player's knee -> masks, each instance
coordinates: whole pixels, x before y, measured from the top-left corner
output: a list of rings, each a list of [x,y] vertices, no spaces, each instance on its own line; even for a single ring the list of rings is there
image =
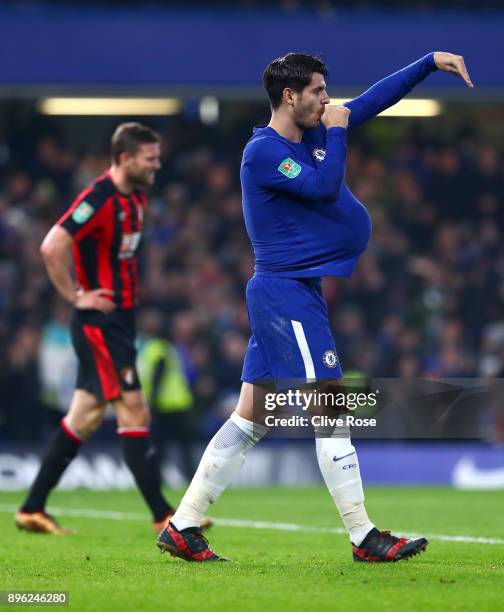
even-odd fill
[[[143,404],[139,407],[133,411],[133,418],[135,422],[131,425],[146,426],[146,427],[150,426],[151,419],[149,410],[145,404]]]
[[[97,405],[84,411],[82,410],[78,412],[70,411],[66,418],[68,424],[83,440],[87,439],[98,429],[102,422],[106,411],[106,403]]]
[[[120,427],[149,427],[151,419],[149,410],[146,404],[143,400],[138,400],[136,401],[126,401],[122,402],[116,408],[117,420]]]
[[[105,413],[106,407],[95,410],[91,415],[90,413],[89,418],[86,424],[87,435],[89,436],[95,432],[100,426],[103,420]]]

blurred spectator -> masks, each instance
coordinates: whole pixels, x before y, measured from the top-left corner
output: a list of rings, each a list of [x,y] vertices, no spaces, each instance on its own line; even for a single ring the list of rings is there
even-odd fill
[[[77,370],[77,360],[73,349],[69,330],[70,316],[70,307],[58,298],[53,308],[50,319],[44,324],[39,349],[39,363],[40,379],[42,395],[47,406],[66,414],[70,405],[75,386]]]
[[[2,410],[0,414],[0,421],[16,442],[36,441],[40,435],[45,416],[41,399],[41,389],[37,358],[37,350],[40,343],[40,331],[30,326],[22,326],[15,333],[8,346],[0,372],[0,390],[2,401]]]
[[[176,453],[180,470],[185,480],[190,480],[194,472],[189,442],[194,438],[193,426],[187,412],[195,405],[189,381],[176,347],[165,338],[165,322],[162,312],[153,309],[142,311],[138,320],[139,338],[138,370],[143,390],[151,411],[153,422],[153,436],[158,448],[161,459],[168,454]]]

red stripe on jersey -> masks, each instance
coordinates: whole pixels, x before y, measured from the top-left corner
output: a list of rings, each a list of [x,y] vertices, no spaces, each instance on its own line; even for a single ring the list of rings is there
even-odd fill
[[[83,289],[88,290],[99,288],[104,288],[113,290],[113,272],[110,260],[110,251],[112,243],[114,230],[113,219],[113,201],[110,197],[101,208],[81,231],[77,232],[74,236],[73,256],[77,279],[80,285]],[[96,256],[96,260],[87,263],[88,266],[92,266],[94,271],[87,270],[81,249],[80,242],[85,231],[88,237],[96,239],[97,243]],[[93,278],[98,279],[98,287],[92,287],[88,277],[91,272]]]
[[[137,194],[135,191],[132,195],[132,200],[135,206],[136,220],[136,226],[135,231],[141,234],[142,230],[144,212],[145,208],[146,196],[142,194]],[[135,256],[132,261],[132,271],[134,282],[134,289],[133,294],[136,298],[138,291],[138,268],[137,257]]]
[[[89,291],[91,288],[86,272],[78,245],[79,244],[74,242],[73,249],[72,248],[73,254],[75,272],[79,286],[86,291]]]
[[[122,304],[123,308],[132,308],[134,305],[134,291],[135,289],[132,277],[133,271],[131,267],[130,257],[121,258],[121,250],[119,254],[120,276],[122,284]],[[130,207],[130,202],[126,196],[121,195],[117,198],[120,204],[123,218],[121,221],[123,240],[126,236],[126,240],[132,235],[133,231]],[[125,250],[124,254],[126,254],[128,247],[127,243],[123,243]]]
[[[132,259],[131,265],[131,269],[133,277],[134,282],[132,290],[132,297],[134,302],[138,301],[137,300],[138,286],[138,268],[137,261],[136,257]]]
[[[139,221],[140,227],[141,227],[144,214],[146,211],[148,202],[146,194],[142,192],[136,191],[133,194],[135,202],[142,210],[142,212],[138,219]]]
[[[96,326],[82,325],[83,331],[91,347],[94,359],[101,385],[104,399],[109,400],[115,399],[121,395],[121,389],[119,380],[101,328]]]
[[[112,197],[106,203],[103,208],[100,227],[101,228],[100,239],[97,251],[97,261],[98,283],[100,288],[114,290],[113,269],[111,259],[111,251],[114,239],[114,216],[115,212]],[[114,296],[115,299],[119,299],[120,296]]]

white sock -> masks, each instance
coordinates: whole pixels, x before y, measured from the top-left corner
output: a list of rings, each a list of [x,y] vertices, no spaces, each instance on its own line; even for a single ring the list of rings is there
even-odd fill
[[[267,432],[268,428],[262,425],[251,422],[233,413],[211,440],[204,453],[197,470],[180,504],[171,521],[178,530],[199,526],[200,521],[210,504],[217,500],[229,483],[236,475],[245,461],[246,454]]]
[[[343,437],[316,438],[316,450],[319,466],[324,479],[350,537],[351,542],[357,546],[361,544],[365,537],[374,526],[367,514],[364,504],[364,496],[358,461],[355,449],[350,440],[350,432]]]

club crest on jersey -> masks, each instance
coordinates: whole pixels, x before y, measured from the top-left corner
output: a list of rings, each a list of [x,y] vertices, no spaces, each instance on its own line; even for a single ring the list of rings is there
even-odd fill
[[[290,158],[287,158],[282,161],[278,167],[278,171],[284,175],[288,178],[292,179],[296,177],[300,174],[301,170],[301,165],[300,165]]]
[[[121,369],[121,377],[126,384],[131,385],[135,382],[135,377],[136,379],[134,368],[130,367],[125,368]]]
[[[324,160],[326,155],[326,151],[324,149],[320,148],[314,148],[312,152],[313,157],[318,161],[322,161]]]
[[[90,204],[83,200],[79,205],[74,211],[72,215],[72,218],[76,223],[81,224],[85,223],[94,213],[94,208]]]
[[[333,350],[328,350],[324,353],[323,357],[323,361],[324,365],[330,368],[334,368],[337,366],[338,362],[338,358],[336,354]]]

